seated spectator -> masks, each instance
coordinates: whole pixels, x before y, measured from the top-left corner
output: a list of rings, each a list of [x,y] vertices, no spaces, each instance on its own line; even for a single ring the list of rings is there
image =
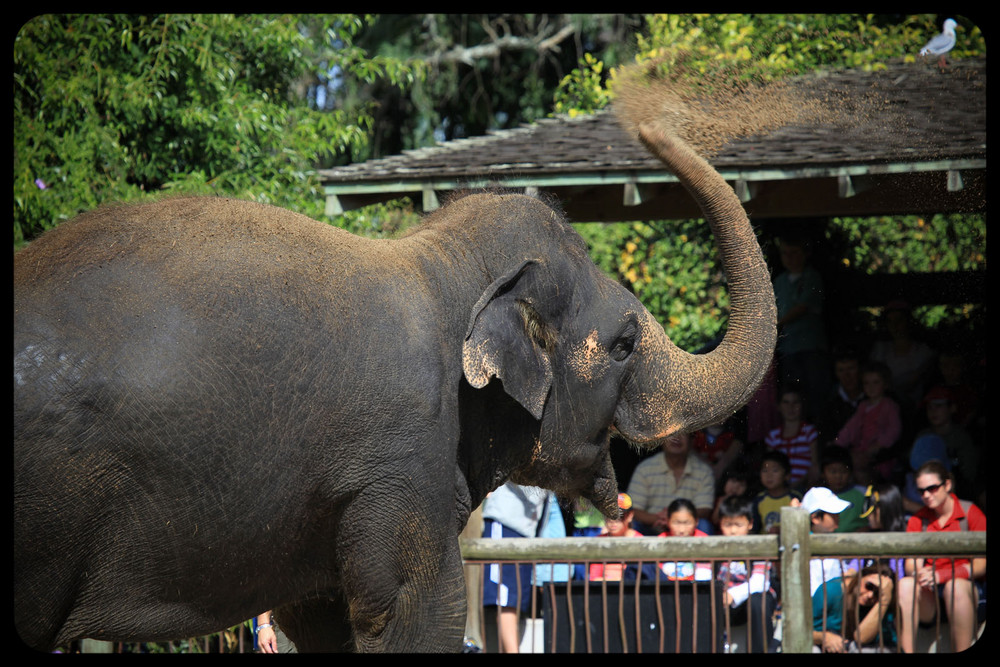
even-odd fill
[[[861,383],[861,357],[855,352],[843,349],[835,356],[834,372],[837,382],[820,411],[821,416],[817,423],[821,441],[825,443],[833,440],[854,413],[865,396]]]
[[[951,474],[957,491],[970,498],[978,498],[980,490],[975,483],[980,462],[979,451],[968,432],[953,421],[956,407],[947,388],[943,387],[935,387],[925,396],[921,404],[926,414],[928,426],[919,432],[917,437],[930,434],[936,435],[944,441]]]
[[[660,452],[641,461],[635,469],[630,480],[627,491],[633,502],[636,529],[646,535],[656,535],[667,530],[667,506],[678,498],[685,498],[694,503],[700,529],[707,534],[712,531],[711,520],[715,490],[714,476],[711,467],[697,456],[691,454],[689,434],[679,433],[663,440]]]
[[[815,427],[804,420],[803,394],[796,388],[787,385],[780,393],[778,407],[782,420],[782,426],[770,431],[764,440],[767,447],[781,451],[787,456],[790,464],[788,484],[794,489],[806,488],[818,478],[818,432]]]
[[[899,406],[888,394],[890,386],[890,374],[885,364],[868,364],[862,372],[862,383],[866,397],[836,437],[835,444],[847,448],[851,454],[855,478],[858,483],[866,485],[878,479],[890,479],[895,463],[892,459],[883,460],[885,452],[889,452],[900,436],[902,428]]]
[[[738,458],[743,451],[744,446],[742,441],[738,439],[734,431],[727,427],[725,423],[718,423],[699,430],[691,435],[691,449],[712,467],[717,486],[721,481],[724,473]]]
[[[938,369],[942,380],[937,386],[946,389],[954,407],[952,414],[954,424],[964,429],[969,429],[980,407],[979,394],[974,385],[967,380],[965,355],[960,350],[949,350],[941,352],[938,358]]]
[[[843,615],[843,586],[844,566],[837,558],[817,559],[810,559],[810,593],[812,601],[814,651],[840,653],[845,652],[848,648],[842,633]],[[839,514],[849,507],[849,503],[839,498],[827,487],[813,487],[803,497],[800,505],[809,512],[811,532],[816,533],[834,533],[839,523]]]
[[[844,614],[842,628],[842,637],[848,640],[848,652],[895,652],[897,640],[895,622],[895,597],[896,575],[887,563],[867,565],[858,573],[845,577],[843,581]]]
[[[862,505],[863,509],[861,517],[867,520],[871,532],[904,532],[909,518],[903,507],[901,491],[894,485],[887,482],[867,487]],[[905,575],[903,558],[884,558],[872,559],[852,559],[845,562],[845,569],[854,574],[864,567],[884,565],[894,573],[895,581],[900,581]]]
[[[730,620],[733,625],[747,624],[748,635],[746,639],[748,652],[761,653],[766,649],[773,652],[775,648],[771,643],[774,633],[772,620],[777,604],[777,594],[771,583],[771,563],[767,561],[754,561],[748,569],[747,561],[722,561],[719,567],[717,578],[725,586],[724,601],[730,608]],[[734,495],[726,498],[719,507],[719,523],[721,534],[728,537],[749,535],[752,528],[753,520],[753,502],[742,496]],[[737,638],[731,637],[730,642]]]
[[[711,518],[713,526],[718,527],[720,518],[720,505],[729,498],[738,497],[750,497],[749,474],[741,468],[732,467],[724,472],[721,482],[718,486],[721,490],[721,494],[717,497]]]
[[[821,472],[824,485],[840,498],[850,503],[849,507],[839,514],[839,524],[836,532],[868,532],[868,520],[862,517],[864,498],[864,491],[853,484],[853,479],[851,467],[852,463],[851,456],[844,448],[836,446],[830,446],[825,448],[821,458]]]
[[[643,537],[643,535],[630,527],[633,519],[632,500],[626,493],[619,493],[618,498],[618,505],[621,511],[621,517],[616,519],[605,518],[605,527],[597,537]],[[589,581],[596,581],[634,581],[638,574],[638,566],[633,563],[627,564],[623,562],[591,562],[589,569]]]
[[[902,652],[912,653],[915,645],[915,621],[926,624],[934,621],[937,610],[942,604],[947,616],[951,633],[951,647],[954,652],[964,651],[974,643],[978,618],[977,614],[982,585],[986,575],[986,558],[963,559],[935,558],[907,559],[905,566],[907,576],[900,580],[898,588],[898,601],[901,619],[899,645]],[[925,507],[909,519],[906,532],[931,532],[986,531],[986,516],[974,503],[959,499],[954,493],[951,475],[941,462],[931,460],[916,470],[916,483]]]
[[[933,433],[928,433],[917,438],[910,452],[909,459],[910,470],[904,475],[903,502],[904,510],[909,514],[914,514],[924,507],[921,495],[917,488],[915,476],[918,469],[926,463],[933,460],[942,463],[947,471],[951,471],[951,465],[944,440]]]
[[[683,497],[672,502],[667,509],[667,520],[668,530],[657,537],[703,537],[707,534],[697,528],[696,509],[692,502]],[[701,563],[668,561],[658,564],[661,571],[671,580],[688,580],[707,581],[712,579],[712,568],[710,563]]]
[[[780,450],[767,450],[761,457],[760,480],[763,490],[754,498],[754,521],[753,532],[761,534],[777,534],[779,530],[781,508],[792,505],[801,498],[800,494],[789,487],[789,466],[788,457]]]
[[[917,340],[913,334],[916,327],[912,319],[909,305],[900,299],[888,303],[883,314],[884,324],[888,339],[875,342],[869,355],[870,360],[883,363],[889,368],[901,412],[908,419],[912,417],[914,409],[926,390],[926,385],[935,364],[935,353],[928,345]]]

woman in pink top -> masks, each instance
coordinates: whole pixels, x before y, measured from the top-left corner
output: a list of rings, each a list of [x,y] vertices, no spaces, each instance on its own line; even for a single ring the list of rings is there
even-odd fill
[[[884,364],[874,363],[867,366],[862,374],[862,383],[866,397],[859,405],[855,413],[842,428],[836,437],[835,444],[850,449],[856,482],[862,486],[873,482],[873,472],[885,479],[891,476],[893,464],[891,460],[875,464],[873,459],[878,450],[891,447],[900,436],[902,426],[898,404],[886,393],[889,387],[889,370]]]

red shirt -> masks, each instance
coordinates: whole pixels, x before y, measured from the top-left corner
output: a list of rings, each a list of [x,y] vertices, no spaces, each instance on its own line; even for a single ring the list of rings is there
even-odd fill
[[[915,514],[911,516],[907,524],[907,532],[958,532],[962,530],[960,523],[961,518],[967,518],[967,531],[986,531],[986,516],[975,504],[970,504],[968,514],[964,511],[958,498],[955,494],[950,494],[955,508],[943,527],[939,524],[937,515],[929,507],[923,507]],[[926,559],[925,563],[933,566],[935,570],[951,570],[951,559],[945,558],[937,559]],[[955,559],[955,567],[962,565],[967,565],[971,573],[971,564],[969,559]],[[923,527],[926,521],[926,529]]]
[[[622,562],[595,562],[590,564],[589,573],[589,581],[621,581],[626,568],[626,563]],[[634,529],[627,529],[625,537],[643,537],[643,535]],[[599,537],[609,537],[606,528],[599,535]]]
[[[714,465],[730,446],[735,438],[735,434],[730,431],[724,431],[720,433],[710,442],[708,435],[703,429],[692,434],[691,439],[691,448],[695,451],[701,453],[708,464]]]

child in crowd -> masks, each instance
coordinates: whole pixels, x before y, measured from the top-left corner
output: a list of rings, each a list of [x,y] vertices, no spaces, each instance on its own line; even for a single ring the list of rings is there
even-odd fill
[[[814,651],[841,653],[848,649],[842,633],[843,617],[843,578],[845,573],[843,564],[837,558],[817,559],[810,559],[810,594],[812,599]],[[840,514],[849,507],[850,503],[837,497],[831,490],[825,487],[814,487],[803,496],[800,505],[808,511],[810,516],[810,528],[813,533],[834,533],[838,527]]]
[[[903,428],[898,405],[888,394],[891,376],[887,365],[879,363],[869,363],[861,373],[861,384],[864,388],[866,397],[838,434],[834,443],[851,451],[855,478],[859,484],[867,485],[873,482],[875,477],[890,479],[895,462],[891,459],[884,460],[885,450],[889,450],[896,443]]]
[[[767,447],[781,451],[787,456],[790,464],[788,484],[793,488],[805,488],[818,478],[818,432],[814,425],[805,421],[804,416],[803,395],[797,388],[787,387],[779,395],[778,407],[782,420],[782,426],[770,431],[764,440]]]
[[[854,414],[839,432],[833,444],[848,448],[851,454],[856,481],[865,486],[873,482],[875,477],[890,479],[895,462],[891,459],[881,461],[878,455],[881,450],[889,450],[899,438],[902,428],[899,405],[888,394],[891,376],[887,365],[879,363],[867,364],[862,373],[862,384],[866,397],[859,405]]]
[[[667,507],[667,519],[668,531],[662,533],[657,537],[704,537],[708,535],[697,528],[696,508],[691,501],[683,498],[678,498]],[[712,579],[712,568],[710,563],[701,563],[670,561],[659,563],[660,570],[671,580],[688,580],[707,581]]]
[[[625,493],[618,493],[618,506],[621,511],[621,517],[616,519],[605,518],[605,527],[597,537],[643,537],[641,533],[630,527],[634,516],[631,498]],[[589,568],[589,581],[606,581],[635,580],[637,567],[633,564],[627,564],[623,562],[592,562]]]
[[[752,629],[753,635],[746,638],[748,652],[759,653],[767,649],[773,652],[774,647],[769,644],[774,633],[772,619],[777,603],[777,594],[771,584],[771,563],[767,561],[754,561],[748,570],[747,561],[732,561],[720,563],[717,579],[725,585],[724,600],[731,609],[730,616],[731,624],[736,625],[747,623],[747,615],[749,611],[748,636]],[[719,506],[719,521],[720,531],[723,536],[744,536],[750,534],[753,522],[753,502],[747,498],[733,495],[726,498]]]
[[[873,532],[905,532],[908,516],[903,505],[903,496],[899,488],[889,482],[867,486],[862,506],[863,510],[860,517],[868,521],[869,530]],[[866,561],[859,559],[852,561],[848,567],[854,570],[859,570],[866,565],[886,565],[894,574],[894,580],[898,580],[905,576],[904,567],[904,560],[900,558],[889,558],[876,561]]]
[[[720,510],[721,504],[729,498],[736,497],[744,497],[749,496],[750,492],[749,481],[749,476],[747,472],[741,468],[730,468],[724,472],[720,485],[721,493],[716,499],[711,519],[714,526],[718,527],[720,519]]]
[[[760,480],[763,490],[754,498],[754,532],[762,534],[777,534],[779,530],[781,508],[793,504],[793,500],[802,498],[798,492],[791,489],[789,485],[789,461],[787,456],[779,450],[767,450],[762,454],[760,473]]]
[[[867,532],[869,528],[867,519],[861,516],[864,510],[864,491],[852,484],[851,456],[849,452],[842,447],[834,446],[825,447],[824,453],[821,458],[821,471],[825,485],[840,498],[850,503],[849,507],[839,514],[839,524],[836,532]]]

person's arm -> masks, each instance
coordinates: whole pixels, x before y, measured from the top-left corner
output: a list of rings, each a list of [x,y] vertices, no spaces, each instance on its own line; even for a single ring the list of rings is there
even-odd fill
[[[788,309],[784,315],[777,321],[777,325],[780,327],[796,321],[805,315],[809,310],[809,306],[803,302]]]
[[[633,509],[635,520],[650,527],[655,530],[661,531],[666,529],[666,524],[665,510],[655,514],[636,508]]]
[[[845,649],[843,637],[836,633],[828,631],[813,631],[813,643],[821,648],[822,652],[827,653],[843,653]]]
[[[859,646],[870,644],[876,641],[883,619],[890,609],[893,602],[893,593],[894,587],[892,579],[888,577],[881,577],[877,574],[870,574],[862,580],[862,586],[867,581],[879,586],[879,595],[874,604],[868,609],[855,632],[854,639]]]
[[[849,447],[854,443],[858,436],[860,429],[860,425],[862,421],[861,410],[864,404],[862,401],[858,406],[852,415],[842,427],[833,441],[836,446]]]
[[[885,402],[884,411],[884,415],[883,428],[879,429],[877,443],[880,448],[884,448],[891,447],[898,439],[902,431],[902,427],[899,408],[895,401],[890,400]]]
[[[258,649],[263,653],[277,653],[277,644],[276,635],[271,617],[272,612],[269,610],[257,616],[257,629],[256,627]]]

